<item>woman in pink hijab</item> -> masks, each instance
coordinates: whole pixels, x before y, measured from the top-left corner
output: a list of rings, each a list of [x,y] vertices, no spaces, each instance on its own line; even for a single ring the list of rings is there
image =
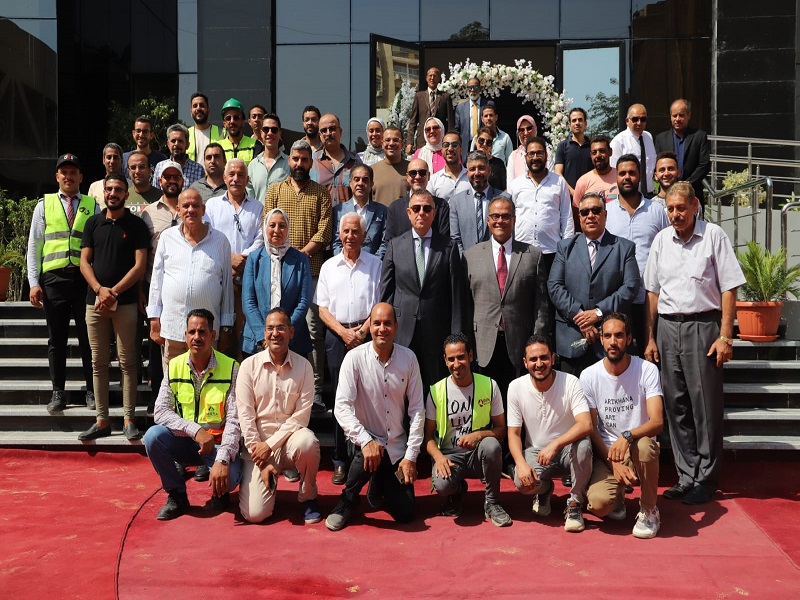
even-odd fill
[[[424,160],[428,165],[431,174],[437,172],[445,167],[446,163],[442,153],[442,141],[445,133],[443,123],[438,118],[430,117],[425,121],[424,128],[424,135],[426,142],[425,146],[417,150],[412,157],[414,160],[418,158]]]
[[[537,136],[538,131],[535,121],[531,115],[522,115],[517,122],[517,136],[519,141],[519,145],[512,153],[507,166],[507,181],[510,182],[517,177],[525,174],[527,170],[525,154],[525,148],[528,140],[533,137]]]

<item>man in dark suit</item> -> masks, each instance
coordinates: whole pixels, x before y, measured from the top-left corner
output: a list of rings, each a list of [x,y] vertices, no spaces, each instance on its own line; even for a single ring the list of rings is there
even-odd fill
[[[500,195],[489,204],[487,225],[491,233],[490,239],[468,248],[464,253],[465,273],[470,293],[467,299],[472,325],[470,329],[475,337],[478,363],[482,373],[497,381],[504,399],[510,382],[522,373],[525,342],[533,334],[549,334],[551,328],[549,303],[547,291],[547,272],[539,248],[512,240],[515,223],[515,206],[509,198]]]
[[[468,100],[456,106],[455,111],[455,131],[461,136],[462,144],[462,163],[466,165],[468,152],[472,145],[472,141],[478,133],[478,129],[482,126],[481,119],[481,112],[487,101],[481,94],[481,87],[480,80],[476,78],[472,78],[467,82]]]
[[[408,194],[392,202],[387,211],[387,219],[385,235],[386,242],[412,229],[412,225],[407,214],[411,196],[417,191],[427,191],[430,174],[427,163],[421,159],[414,159],[408,163],[406,178],[411,189]],[[448,203],[438,197],[433,197],[436,209],[435,216],[433,220],[433,230],[445,237],[450,237],[450,224],[449,217],[450,211]]]
[[[370,166],[361,164],[353,168],[350,177],[350,187],[354,198],[333,207],[333,231],[338,232],[341,217],[353,211],[363,211],[367,227],[362,245],[362,249],[382,259],[385,253],[385,243],[384,239],[386,223],[387,208],[383,205],[372,200],[373,171]],[[342,249],[342,241],[338,235],[334,235],[332,243],[334,255],[341,253]]]
[[[381,279],[381,300],[394,306],[398,324],[396,342],[411,349],[418,359],[423,385],[430,386],[447,375],[447,369],[441,357],[441,348],[446,337],[463,329],[463,273],[457,247],[451,239],[433,230],[432,225],[436,211],[433,196],[425,190],[413,192],[407,213],[413,229],[388,241]]]
[[[622,312],[630,316],[632,304],[639,288],[640,278],[635,253],[635,245],[627,239],[615,236],[605,229],[607,215],[605,202],[598,194],[590,193],[584,196],[579,205],[579,215],[583,233],[560,241],[549,276],[548,287],[551,301],[556,309],[555,320],[556,353],[561,357],[561,370],[579,377],[582,370],[604,357],[597,327],[604,315],[613,312]]]
[[[476,244],[490,238],[490,230],[487,224],[488,207],[491,201],[503,192],[490,186],[488,180],[490,172],[489,161],[485,154],[479,151],[472,151],[467,162],[467,174],[471,188],[454,195],[449,201],[450,215],[450,236],[456,243],[461,253]]]
[[[445,126],[445,132],[454,128],[455,124],[454,110],[450,94],[446,92],[442,92],[437,89],[441,81],[441,71],[436,67],[432,67],[427,70],[426,79],[428,85],[426,89],[415,94],[408,126],[406,154],[412,154],[415,147],[419,148],[425,145],[423,125],[429,117],[437,117]]]
[[[681,173],[680,180],[690,182],[694,188],[696,197],[700,200],[701,208],[705,206],[702,181],[708,174],[710,170],[710,145],[705,131],[688,127],[691,116],[691,103],[684,99],[676,99],[670,107],[670,117],[672,128],[657,135],[655,139],[655,145],[656,153],[667,151],[674,152],[678,159],[678,167]]]

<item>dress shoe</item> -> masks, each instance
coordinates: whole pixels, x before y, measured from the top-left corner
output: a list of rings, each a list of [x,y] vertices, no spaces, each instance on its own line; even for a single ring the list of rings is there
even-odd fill
[[[332,477],[332,483],[336,485],[342,485],[346,483],[347,473],[346,467],[343,465],[335,465]]]
[[[291,468],[283,470],[283,475],[287,482],[293,483],[300,480],[300,475],[297,469]]]
[[[567,488],[571,488],[572,486],[572,480],[571,476],[567,475],[567,476],[562,477],[561,481],[563,486]]]
[[[159,520],[165,521],[174,519],[188,512],[190,506],[186,492],[181,493],[177,492],[169,492],[167,501],[159,511],[157,518]]]
[[[57,412],[66,409],[67,405],[65,398],[65,392],[61,390],[53,390],[52,397],[46,408],[49,413]]]
[[[711,501],[714,495],[714,491],[700,484],[697,484],[681,498],[682,502],[689,505],[699,505],[707,503]]]
[[[321,394],[315,394],[312,406],[312,416],[318,417],[323,416],[327,413],[327,408],[322,398]]]
[[[125,436],[129,441],[136,440],[141,438],[141,434],[135,424],[131,422],[123,426],[123,432]]]
[[[95,397],[93,391],[86,391],[85,397],[86,407],[90,410],[95,410],[96,405],[95,401]]]
[[[96,422],[90,428],[83,432],[79,434],[78,439],[82,441],[92,440],[103,437],[107,437],[111,435],[111,428],[109,424],[105,427],[100,428]]]
[[[201,482],[208,481],[210,476],[210,469],[207,465],[203,464],[197,467],[195,471],[194,477],[195,481]]]
[[[694,487],[690,484],[685,484],[677,483],[663,493],[663,497],[670,499],[681,499]]]

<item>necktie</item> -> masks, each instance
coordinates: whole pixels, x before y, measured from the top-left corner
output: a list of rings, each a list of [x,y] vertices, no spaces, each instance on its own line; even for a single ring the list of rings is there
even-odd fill
[[[423,245],[424,241],[423,238],[418,238],[418,243],[416,251],[416,263],[420,285],[421,288],[423,284],[425,276],[425,265],[424,250]]]
[[[476,224],[477,242],[481,242],[484,236],[484,228],[483,205],[483,199],[485,195],[482,191],[475,193],[476,205]]]
[[[497,266],[497,276],[501,298],[503,296],[507,278],[508,272],[507,264],[505,254],[505,248],[502,244],[498,253]]]
[[[471,101],[471,129],[470,138],[477,136],[478,124],[478,118],[477,103]]]
[[[594,270],[597,252],[597,247],[598,243],[595,239],[589,242],[589,254],[591,269]]]
[[[647,172],[647,163],[644,139],[643,135],[639,136],[640,154],[641,172],[640,189],[642,194],[646,195],[648,191]]]
[[[430,93],[430,116],[435,116],[435,91],[431,90]]]
[[[75,216],[75,209],[73,204],[74,198],[70,196],[71,197],[67,197],[66,212],[68,223],[71,230],[74,222]]]

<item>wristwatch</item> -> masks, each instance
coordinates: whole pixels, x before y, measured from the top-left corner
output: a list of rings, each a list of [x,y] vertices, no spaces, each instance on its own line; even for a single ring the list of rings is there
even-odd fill
[[[229,462],[226,460],[219,460],[215,461],[218,462],[225,466],[229,466]]]
[[[623,438],[630,443],[633,439],[632,434],[630,430],[626,430],[622,432],[622,434]]]
[[[602,320],[603,314],[602,310],[598,307],[596,307],[595,310],[595,312],[598,318]]]

